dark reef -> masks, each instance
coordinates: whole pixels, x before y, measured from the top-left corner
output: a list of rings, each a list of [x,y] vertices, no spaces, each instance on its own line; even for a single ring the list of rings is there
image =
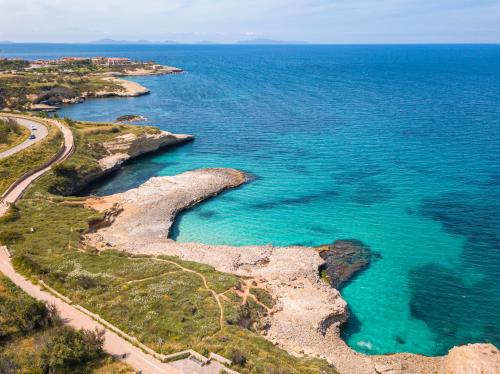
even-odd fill
[[[332,244],[320,246],[320,255],[326,262],[319,271],[325,272],[333,288],[339,289],[358,272],[369,265],[372,260],[377,256],[370,249],[370,248],[358,240],[352,239],[338,240]]]

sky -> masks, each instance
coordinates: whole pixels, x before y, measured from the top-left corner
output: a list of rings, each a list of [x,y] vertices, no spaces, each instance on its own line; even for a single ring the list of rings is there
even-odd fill
[[[0,0],[0,41],[31,42],[86,42],[105,38],[128,40],[138,40],[143,39],[158,42],[172,40],[179,42],[197,42],[206,40],[224,43],[259,38],[316,43],[500,43],[500,0],[167,0]]]

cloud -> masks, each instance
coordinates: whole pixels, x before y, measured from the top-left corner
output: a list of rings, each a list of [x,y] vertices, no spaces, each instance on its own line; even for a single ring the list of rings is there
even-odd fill
[[[115,38],[164,40],[173,36],[186,41],[194,41],[198,38],[213,38],[219,41],[234,41],[241,37],[261,36],[291,40],[306,40],[314,42],[434,42],[445,41],[468,42],[473,41],[500,42],[500,0],[335,0],[150,0],[134,1],[112,0],[87,0],[83,2],[75,2],[64,0],[0,0],[2,19],[0,26],[0,39],[9,39],[19,41],[86,41],[105,35]]]

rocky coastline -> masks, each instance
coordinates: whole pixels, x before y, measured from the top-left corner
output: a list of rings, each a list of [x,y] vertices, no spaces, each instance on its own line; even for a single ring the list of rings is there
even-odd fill
[[[367,356],[354,351],[340,338],[340,327],[349,317],[347,305],[338,290],[328,285],[320,276],[320,268],[326,264],[320,253],[327,251],[327,262],[337,265],[347,258],[353,259],[353,266],[348,268],[335,267],[342,270],[338,281],[345,281],[369,261],[370,254],[361,244],[351,241],[337,242],[322,249],[296,246],[288,247],[258,246],[237,247],[208,245],[197,243],[179,243],[169,238],[171,227],[178,213],[229,188],[235,188],[246,181],[245,174],[233,169],[200,169],[169,177],[154,177],[139,187],[122,193],[105,197],[87,199],[86,206],[104,212],[105,220],[86,236],[87,243],[99,249],[118,249],[137,254],[173,255],[179,258],[209,265],[220,271],[251,277],[270,292],[277,304],[264,323],[265,329],[261,332],[266,338],[295,355],[305,354],[326,359],[342,373],[467,373],[456,364],[464,355],[458,354],[441,357],[428,357],[412,354],[400,354],[377,356]],[[498,364],[498,350],[490,344],[475,344],[461,349],[484,358],[481,364],[487,374]]]
[[[106,155],[98,160],[99,164],[99,169],[80,179],[72,191],[67,193],[74,194],[85,189],[94,182],[122,167],[127,161],[145,154],[157,151],[163,148],[171,147],[195,140],[194,136],[185,134],[175,134],[165,131],[160,131],[154,134],[146,133],[140,135],[136,135],[131,133],[118,136],[111,141],[105,142],[102,145],[106,151]]]

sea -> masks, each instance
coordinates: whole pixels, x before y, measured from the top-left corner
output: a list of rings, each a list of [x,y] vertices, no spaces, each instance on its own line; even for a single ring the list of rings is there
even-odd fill
[[[172,132],[194,134],[197,140],[186,145],[138,159],[92,189],[91,193],[106,195],[137,187],[153,176],[173,175],[192,169],[208,167],[229,167],[241,169],[253,177],[250,183],[205,202],[179,216],[172,236],[179,241],[240,246],[258,244],[317,246],[341,239],[359,239],[376,254],[374,262],[340,289],[352,314],[342,330],[343,339],[355,350],[369,354],[408,352],[434,356],[446,353],[452,346],[476,342],[500,343],[500,45],[281,45],[277,46],[223,45],[162,45],[0,44],[0,57],[53,58],[64,56],[113,56],[148,60],[185,69],[184,74],[130,78],[152,90],[150,95],[137,98],[114,98],[93,100],[63,108],[58,114],[80,120],[113,121],[122,114],[137,114],[148,118],[144,125],[153,125]]]

